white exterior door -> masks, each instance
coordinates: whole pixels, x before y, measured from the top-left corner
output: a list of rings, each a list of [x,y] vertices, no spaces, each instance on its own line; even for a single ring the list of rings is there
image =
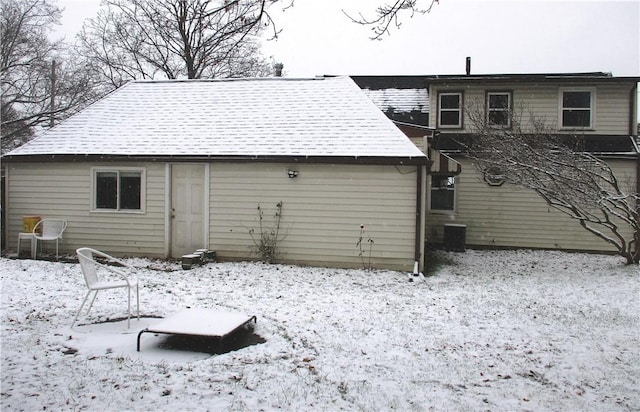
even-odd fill
[[[174,164],[171,168],[171,248],[171,257],[178,258],[185,254],[193,253],[198,249],[206,247],[205,238],[208,232],[206,227],[208,220],[205,213],[207,209],[205,202],[207,192],[205,184],[205,166],[200,164]]]

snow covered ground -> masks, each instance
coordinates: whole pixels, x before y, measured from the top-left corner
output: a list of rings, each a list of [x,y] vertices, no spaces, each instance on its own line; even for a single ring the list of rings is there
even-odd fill
[[[245,263],[216,263],[184,272],[177,264],[141,259],[127,260],[140,269],[144,285],[141,291],[142,321],[132,320],[131,329],[126,330],[126,321],[106,322],[123,316],[126,303],[124,290],[101,292],[88,317],[83,313],[74,329],[68,328],[85,292],[78,264],[0,258],[2,346],[1,410],[12,410],[392,410],[580,410],[611,411],[640,410],[640,275],[637,267],[625,266],[618,257],[534,251],[469,251],[461,254],[439,252],[445,264],[422,282],[408,282],[406,274]],[[137,331],[185,307],[235,310],[258,317],[255,331],[265,342],[218,355],[165,348],[166,335],[143,334],[141,352],[135,351]]]

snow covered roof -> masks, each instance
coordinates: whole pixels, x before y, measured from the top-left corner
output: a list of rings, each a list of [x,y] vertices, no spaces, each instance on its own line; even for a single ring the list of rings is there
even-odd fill
[[[427,158],[371,101],[349,77],[320,77],[305,79],[271,78],[253,79],[140,81],[129,83],[6,156],[7,160],[43,157],[60,158],[84,156],[147,157],[173,157],[276,159],[293,157],[321,161],[338,158],[361,161],[424,164]]]
[[[415,111],[422,113],[429,113],[429,98],[428,89],[424,88],[403,89],[393,88],[387,89],[363,89],[364,93],[384,112],[407,113]]]

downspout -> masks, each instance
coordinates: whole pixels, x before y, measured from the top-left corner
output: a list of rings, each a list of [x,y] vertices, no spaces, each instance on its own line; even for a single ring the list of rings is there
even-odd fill
[[[634,139],[634,147],[638,147],[637,137],[638,139],[638,119],[636,113],[638,109],[637,94],[637,88],[638,84],[635,82],[630,92],[630,96],[629,129],[629,133],[632,139]],[[640,151],[636,151],[636,194],[640,193]],[[636,197],[636,214],[640,209],[640,198]],[[636,254],[640,245],[636,244],[635,250]],[[634,234],[634,239],[637,239],[638,233]]]
[[[414,262],[418,264],[418,272],[420,267],[424,267],[424,262],[421,261],[422,250],[421,249],[421,236],[422,228],[421,230],[422,220],[422,191],[423,169],[422,165],[417,165],[416,192],[416,210],[415,235],[415,239]],[[414,266],[414,272],[417,270]]]
[[[636,95],[637,97],[637,83],[632,86],[630,93],[629,108],[629,136],[637,136],[638,132],[637,127],[637,123],[638,119],[636,118],[637,104]]]
[[[637,147],[638,128],[637,124],[638,120],[636,116],[636,112],[638,108],[637,95],[637,83],[635,83],[631,89],[630,94],[630,100],[629,107],[630,105],[629,120],[629,132],[630,136],[634,139],[634,147]],[[640,193],[640,152],[636,152],[636,193]],[[640,199],[636,199],[636,210],[640,209]]]

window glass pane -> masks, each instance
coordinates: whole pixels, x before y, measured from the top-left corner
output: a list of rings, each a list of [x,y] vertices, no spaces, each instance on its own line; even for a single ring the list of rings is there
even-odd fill
[[[117,173],[113,172],[96,172],[96,208],[101,209],[117,209]]]
[[[460,120],[459,111],[445,111],[440,113],[440,125],[445,125],[456,126],[460,125]]]
[[[441,95],[440,98],[440,108],[443,109],[459,109],[460,107],[460,95],[456,94],[451,94],[453,95]]]
[[[591,104],[591,92],[587,91],[577,91],[573,92],[563,92],[563,108],[590,108]]]
[[[489,94],[489,109],[496,109],[509,110],[509,94]]]
[[[491,125],[508,126],[509,122],[508,112],[506,111],[490,111],[488,115],[489,124]]]
[[[140,200],[141,196],[141,172],[120,172],[120,209],[140,209],[141,204]]]
[[[454,189],[455,179],[454,177],[446,176],[432,176],[432,188],[443,188]]]
[[[454,191],[450,190],[445,191],[440,191],[432,193],[431,202],[431,209],[436,210],[454,210]]]
[[[562,125],[565,127],[590,127],[590,120],[591,114],[589,110],[563,110],[562,117]]]

